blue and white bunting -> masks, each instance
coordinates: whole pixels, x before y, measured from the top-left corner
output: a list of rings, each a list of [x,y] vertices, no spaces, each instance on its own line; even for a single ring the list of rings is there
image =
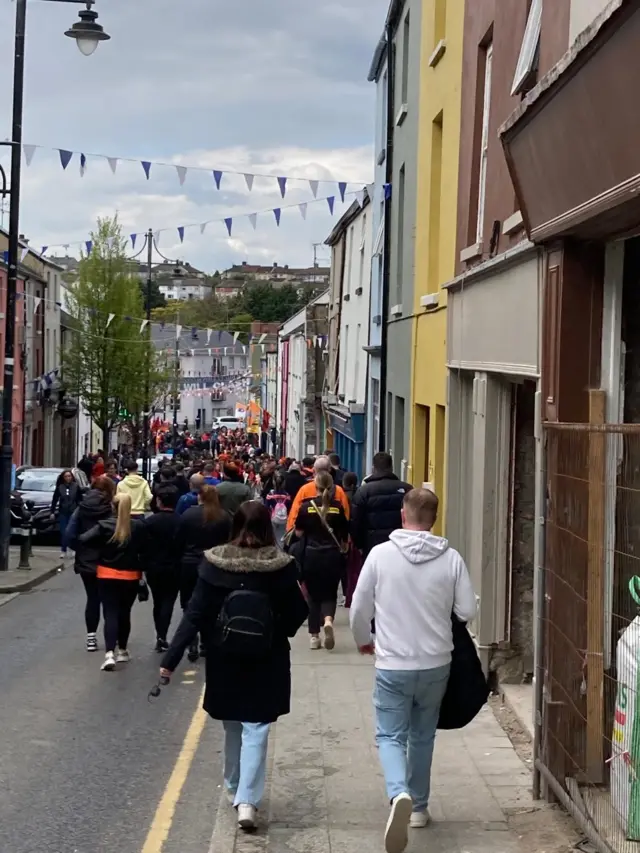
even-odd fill
[[[115,317],[115,313],[109,313],[105,329],[108,329],[109,326]]]
[[[257,227],[257,213],[253,213],[248,215],[248,217],[249,221],[252,226],[253,230],[255,231]]]
[[[59,149],[59,153],[61,164],[64,171],[69,164],[73,156],[73,152],[63,149]]]
[[[117,169],[118,162],[118,158],[112,157],[107,157],[107,160],[111,170],[113,174],[115,174]]]
[[[248,191],[251,192],[253,187],[254,181],[254,175],[249,173],[244,173],[244,177]]]
[[[132,249],[135,249],[137,234],[136,233],[132,233],[131,235],[130,233],[130,238],[132,246]]]
[[[331,213],[332,216],[334,212],[335,196],[330,196],[326,199],[330,213]]]
[[[185,182],[187,174],[187,167],[179,165],[175,166],[178,177],[180,186],[183,186]]]
[[[307,203],[300,203],[298,206],[302,219],[305,220],[307,219]]]
[[[30,166],[34,156],[36,148],[37,146],[33,145],[23,144],[23,151],[25,159],[26,165]]]
[[[179,238],[181,243],[185,242],[184,241],[184,236],[185,230],[184,226],[179,226],[177,229]]]
[[[149,321],[147,319],[143,319],[145,320],[142,320],[139,332],[142,334],[147,325]]]
[[[319,185],[319,181],[317,180],[309,180],[309,185],[314,198],[317,198],[318,191]]]
[[[274,208],[273,212],[277,226],[281,225],[280,224],[281,216],[281,208]]]
[[[392,192],[392,188],[390,183],[386,183],[383,185],[384,197],[385,201],[389,200],[391,198]]]
[[[218,170],[214,170],[213,175],[217,190],[220,190],[221,180],[223,176],[223,172]]]
[[[86,242],[85,240],[85,246],[87,255],[90,255],[93,247],[93,243],[91,240],[87,240]]]
[[[146,176],[146,178],[148,181],[150,177],[151,165],[152,165],[150,161],[141,161],[141,164]]]
[[[224,219],[224,222],[226,226],[228,233],[229,237],[231,237],[233,220],[231,217],[229,217]]]
[[[284,198],[286,193],[287,178],[283,176],[277,178],[277,180],[282,198]]]
[[[339,182],[338,185],[340,197],[342,202],[344,202],[345,198],[346,188],[347,190],[347,183],[345,182]]]
[[[86,170],[87,163],[87,159],[84,153],[80,153],[80,177],[84,177]]]

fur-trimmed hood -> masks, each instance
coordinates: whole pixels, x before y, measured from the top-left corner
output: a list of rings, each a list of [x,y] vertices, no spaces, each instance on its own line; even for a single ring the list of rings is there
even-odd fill
[[[275,546],[270,546],[257,549],[243,548],[229,544],[220,546],[204,551],[204,558],[213,565],[224,571],[238,573],[249,573],[253,572],[268,573],[280,571],[292,562],[292,557],[285,553]]]

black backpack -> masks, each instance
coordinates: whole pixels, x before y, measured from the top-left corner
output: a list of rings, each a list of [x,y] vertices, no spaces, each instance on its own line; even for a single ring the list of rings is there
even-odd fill
[[[265,593],[244,589],[231,591],[224,600],[217,619],[213,635],[214,645],[225,653],[236,657],[256,659],[266,657],[271,651],[273,639],[273,615],[269,597]]]

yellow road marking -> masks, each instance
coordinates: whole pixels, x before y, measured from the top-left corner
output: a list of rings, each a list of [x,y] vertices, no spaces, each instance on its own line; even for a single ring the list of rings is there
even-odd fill
[[[201,706],[204,696],[204,687],[197,708],[193,716],[185,737],[181,750],[156,811],[144,844],[141,853],[161,853],[171,828],[177,803],[179,799],[198,746],[203,731],[207,716]]]

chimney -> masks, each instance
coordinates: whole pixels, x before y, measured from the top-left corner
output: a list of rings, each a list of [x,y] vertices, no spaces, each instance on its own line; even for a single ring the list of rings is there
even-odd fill
[[[278,264],[275,260],[273,263],[273,268],[277,270]]]
[[[245,267],[247,266],[247,261],[242,261],[242,266]]]

